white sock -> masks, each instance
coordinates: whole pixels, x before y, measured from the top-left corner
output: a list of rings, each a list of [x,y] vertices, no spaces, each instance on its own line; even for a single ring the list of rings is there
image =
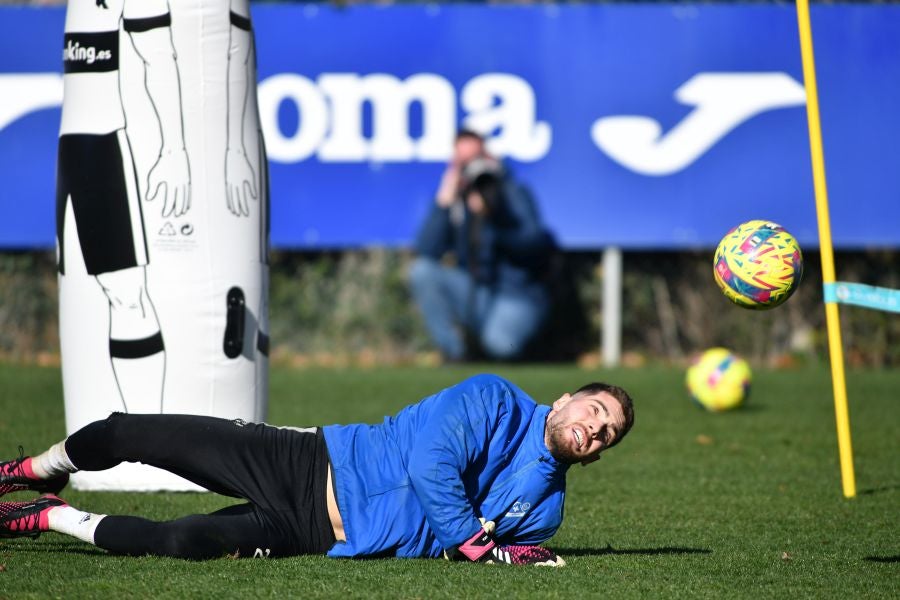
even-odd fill
[[[51,509],[48,514],[48,521],[50,530],[69,535],[94,545],[94,533],[101,520],[107,516],[82,511],[70,506],[59,506]]]
[[[31,466],[35,476],[41,479],[47,479],[68,473],[73,473],[78,470],[73,464],[69,458],[65,450],[65,440],[53,445],[45,452],[32,458],[31,462]]]

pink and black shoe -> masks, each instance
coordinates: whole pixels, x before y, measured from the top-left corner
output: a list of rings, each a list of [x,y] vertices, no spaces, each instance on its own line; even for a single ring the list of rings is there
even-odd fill
[[[40,493],[56,494],[66,486],[70,475],[65,474],[49,479],[44,480],[36,477],[31,467],[31,457],[22,456],[23,451],[20,446],[20,458],[0,463],[0,497],[8,493],[19,491],[36,491]]]
[[[46,495],[31,501],[23,502],[0,502],[0,538],[11,538],[24,537],[37,538],[42,532],[49,531],[49,511],[54,508],[68,505],[61,499],[52,495]]]

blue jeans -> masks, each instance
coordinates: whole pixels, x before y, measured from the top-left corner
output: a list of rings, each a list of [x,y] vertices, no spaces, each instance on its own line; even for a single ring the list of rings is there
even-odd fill
[[[481,347],[490,358],[505,360],[512,359],[520,355],[528,342],[539,330],[548,310],[548,296],[541,286],[534,284],[519,290],[505,290],[496,292],[483,285],[476,286],[468,273],[462,269],[445,266],[431,258],[419,257],[411,264],[410,279],[412,294],[422,313],[430,335],[445,357],[451,360],[462,360],[465,356],[465,341],[463,330],[467,331],[480,342]]]

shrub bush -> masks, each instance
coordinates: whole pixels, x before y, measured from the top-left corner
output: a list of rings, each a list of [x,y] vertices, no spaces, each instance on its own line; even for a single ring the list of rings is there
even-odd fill
[[[623,346],[631,363],[638,364],[645,359],[678,362],[705,348],[721,344],[743,354],[755,364],[786,366],[800,362],[827,360],[827,341],[821,297],[821,272],[817,253],[807,253],[805,279],[789,302],[775,310],[755,312],[739,308],[727,301],[712,280],[710,252],[631,252],[624,255]],[[374,248],[354,251],[317,253],[274,252],[271,266],[270,327],[274,359],[292,362],[434,362],[437,358],[409,292],[405,276],[412,257],[408,251]],[[47,360],[58,354],[58,298],[55,259],[51,252],[0,253],[0,356],[8,360]],[[581,356],[596,364],[600,333],[600,293],[603,275],[600,252],[564,254],[554,293],[557,308],[528,360],[573,360]],[[841,319],[846,361],[852,366],[900,366],[900,318],[895,314],[842,306]],[[900,289],[900,252],[892,251],[841,252],[837,257],[838,279]]]

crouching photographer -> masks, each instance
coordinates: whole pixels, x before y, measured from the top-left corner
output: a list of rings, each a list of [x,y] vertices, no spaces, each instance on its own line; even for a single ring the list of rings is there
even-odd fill
[[[462,129],[455,138],[453,158],[446,169],[433,205],[416,239],[415,248],[417,256],[410,273],[411,289],[433,340],[447,361],[460,361],[482,354],[494,359],[509,360],[520,357],[527,344],[539,331],[549,311],[549,294],[542,276],[556,246],[552,236],[541,223],[535,201],[530,191],[513,177],[503,164],[486,151],[484,138],[472,131]]]

